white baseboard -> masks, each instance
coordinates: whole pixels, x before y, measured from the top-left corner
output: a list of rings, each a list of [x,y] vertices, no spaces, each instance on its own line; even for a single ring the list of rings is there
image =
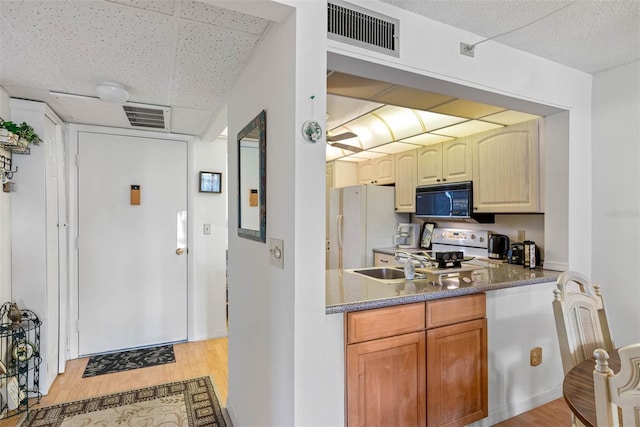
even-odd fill
[[[228,330],[225,328],[221,329],[217,329],[212,331],[210,331],[206,334],[201,334],[193,335],[188,337],[188,341],[191,342],[207,340],[211,339],[224,338],[228,336]]]
[[[503,421],[528,411],[558,398],[562,397],[562,389],[560,385],[546,392],[533,396],[529,399],[519,402],[511,403],[505,406],[490,411],[488,417],[474,423],[468,425],[467,427],[489,427]]]

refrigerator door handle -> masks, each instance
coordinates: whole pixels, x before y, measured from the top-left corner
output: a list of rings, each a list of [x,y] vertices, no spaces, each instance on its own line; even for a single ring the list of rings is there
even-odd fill
[[[338,248],[341,249],[343,248],[343,216],[344,215],[341,214],[337,215],[337,230]]]

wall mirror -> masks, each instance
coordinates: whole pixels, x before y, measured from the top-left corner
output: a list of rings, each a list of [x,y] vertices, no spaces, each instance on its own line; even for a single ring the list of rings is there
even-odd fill
[[[248,124],[237,135],[238,145],[238,236],[247,238],[266,243],[266,111],[263,110]]]

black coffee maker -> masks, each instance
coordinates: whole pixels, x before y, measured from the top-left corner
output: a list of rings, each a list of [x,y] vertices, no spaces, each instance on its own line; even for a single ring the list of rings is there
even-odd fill
[[[522,265],[524,261],[524,244],[520,242],[515,242],[510,245],[507,256],[507,260],[509,264],[515,264]]]
[[[488,257],[492,259],[503,259],[507,258],[507,254],[509,249],[509,238],[507,235],[499,234],[489,234],[488,249]]]

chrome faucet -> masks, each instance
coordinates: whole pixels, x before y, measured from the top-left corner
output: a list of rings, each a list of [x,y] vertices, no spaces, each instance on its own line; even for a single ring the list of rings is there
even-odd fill
[[[412,260],[414,260],[418,262],[422,268],[427,268],[428,266],[423,258],[417,256],[416,254],[405,251],[397,251],[396,250],[395,255],[396,260],[399,260],[399,254],[403,254],[407,256],[408,259],[407,262],[412,262]]]

